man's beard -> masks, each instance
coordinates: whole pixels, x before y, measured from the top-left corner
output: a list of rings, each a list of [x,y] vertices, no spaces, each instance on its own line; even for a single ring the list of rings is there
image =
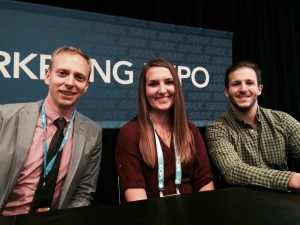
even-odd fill
[[[256,99],[252,99],[252,101],[250,105],[241,107],[242,106],[239,106],[232,96],[229,96],[230,101],[234,108],[235,108],[239,111],[243,112],[247,112],[251,110],[255,104],[256,103]]]

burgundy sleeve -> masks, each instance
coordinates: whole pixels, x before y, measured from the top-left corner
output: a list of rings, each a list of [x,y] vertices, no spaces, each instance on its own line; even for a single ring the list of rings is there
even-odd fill
[[[138,122],[135,120],[131,120],[120,129],[117,139],[116,147],[115,152],[115,158],[117,170],[120,181],[120,185],[122,190],[126,190],[128,188],[146,188],[145,180],[143,175],[143,171],[142,164],[143,160],[139,150],[139,134],[138,130],[139,130]]]

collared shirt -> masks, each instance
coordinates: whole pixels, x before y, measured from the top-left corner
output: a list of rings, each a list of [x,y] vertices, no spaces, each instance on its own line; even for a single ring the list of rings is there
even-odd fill
[[[255,185],[282,190],[288,190],[288,181],[294,172],[288,171],[288,167],[287,160],[289,156],[300,158],[300,123],[291,116],[284,112],[259,107],[256,118],[258,122],[257,129],[253,129],[250,125],[240,119],[234,114],[232,110],[228,110],[224,114],[214,121],[207,127],[205,136],[207,143],[207,148],[213,161],[228,183],[240,185]]]
[[[42,171],[43,170],[44,132],[41,122],[41,118],[39,116],[35,132],[32,143],[23,167],[14,189],[10,195],[7,203],[2,212],[2,215],[10,215],[25,214],[29,212]],[[63,183],[65,179],[70,162],[71,156],[72,142],[73,136],[73,132],[70,132],[68,139],[63,149],[59,172],[55,189],[55,193],[53,199],[52,208],[56,210],[59,198],[62,191]],[[45,104],[47,132],[46,133],[48,147],[51,141],[51,140],[57,129],[57,127],[53,123],[59,116],[54,110],[51,106],[46,99]],[[65,117],[64,117],[69,124],[72,114],[71,113]]]

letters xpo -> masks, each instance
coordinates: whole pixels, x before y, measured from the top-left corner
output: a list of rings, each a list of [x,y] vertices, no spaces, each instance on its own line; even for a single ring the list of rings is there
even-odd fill
[[[42,54],[38,54],[32,53],[26,56],[21,58],[20,52],[14,52],[12,57],[8,52],[0,51],[0,71],[2,76],[7,79],[11,78],[18,79],[20,78],[20,70],[23,70],[27,76],[31,79],[44,79],[45,71],[48,67],[47,61],[50,61],[51,55]],[[112,77],[117,83],[125,85],[133,83],[133,77],[134,75],[132,70],[130,70],[132,63],[128,61],[119,61],[112,65],[110,60],[105,60],[105,70],[101,67],[95,59],[91,59],[92,63],[92,70],[90,80],[92,82],[94,82],[96,71],[100,76],[104,83],[110,83]],[[192,69],[186,66],[181,66],[177,65],[178,75],[181,80],[190,78],[194,86],[198,88],[203,88],[207,86],[209,82],[209,74],[207,70],[203,67],[196,67]],[[30,62],[37,62],[39,59],[39,71],[40,77],[39,77],[33,73],[29,66]],[[202,83],[197,82],[196,77],[201,76]],[[9,73],[8,68],[12,69],[12,74]],[[120,71],[123,71],[120,77]],[[121,69],[121,67],[126,69]]]

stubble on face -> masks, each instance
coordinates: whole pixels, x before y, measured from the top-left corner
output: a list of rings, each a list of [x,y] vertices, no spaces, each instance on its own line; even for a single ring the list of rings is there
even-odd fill
[[[257,95],[254,99],[253,97],[252,100],[249,105],[244,106],[240,106],[235,100],[234,96],[230,94],[229,97],[230,102],[233,107],[237,110],[241,112],[245,112],[243,113],[250,111],[251,111],[251,109],[255,106],[257,99]]]
[[[229,99],[232,107],[235,111],[245,113],[250,112],[257,104],[257,99],[260,94],[262,89],[262,85],[257,83],[257,77],[255,71],[247,67],[243,67],[238,69],[230,74],[229,81],[228,89],[225,88],[225,94]]]

